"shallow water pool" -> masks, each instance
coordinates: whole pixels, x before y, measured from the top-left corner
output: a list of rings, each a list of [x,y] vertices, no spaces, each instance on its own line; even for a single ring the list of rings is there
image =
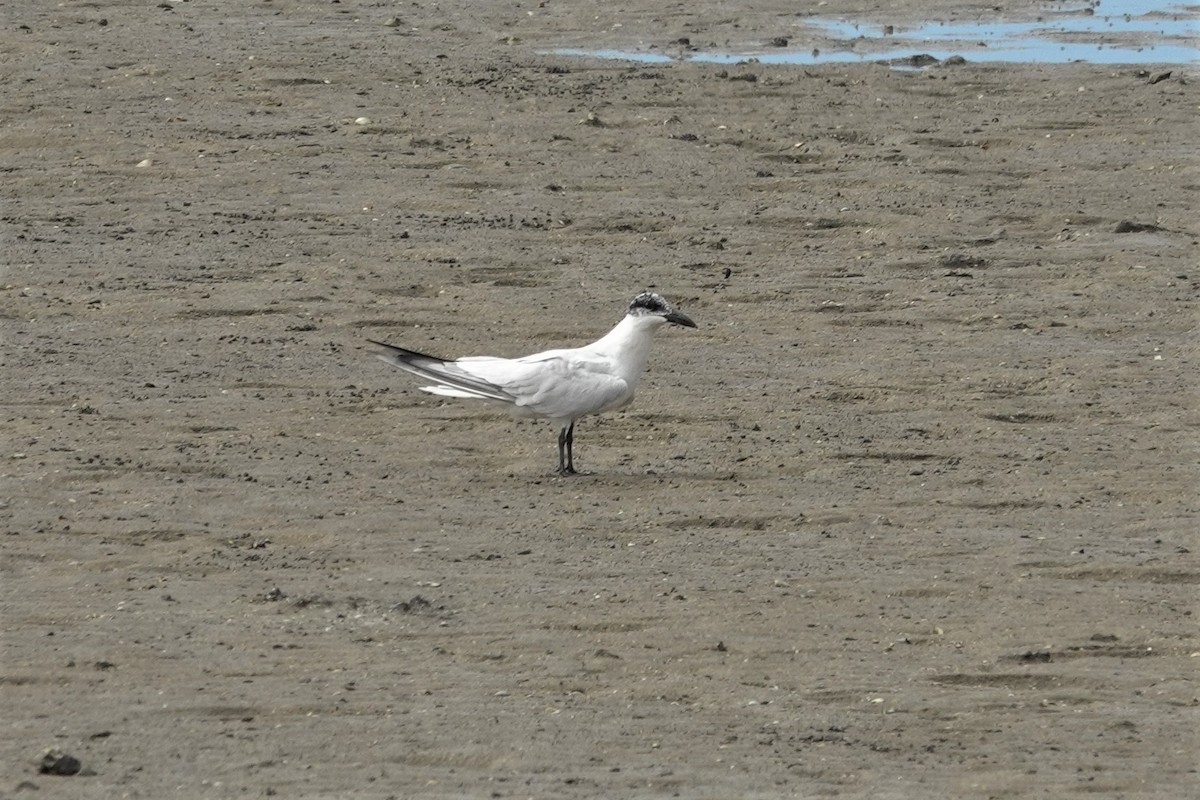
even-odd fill
[[[912,56],[920,54],[942,60],[955,55],[978,62],[1068,63],[1077,61],[1112,64],[1146,63],[1179,64],[1200,62],[1200,6],[1160,0],[1102,0],[1090,2],[1048,4],[1045,11],[1034,20],[930,21],[908,26],[842,18],[813,16],[799,20],[785,43],[733,51],[651,47],[646,50],[564,48],[551,51],[556,54],[657,63],[680,61],[731,63],[753,59],[763,63],[808,65],[826,63],[893,61],[911,63]]]

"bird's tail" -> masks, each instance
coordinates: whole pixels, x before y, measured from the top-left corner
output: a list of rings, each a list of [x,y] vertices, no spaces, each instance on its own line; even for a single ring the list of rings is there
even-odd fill
[[[389,364],[410,373],[431,381],[434,385],[418,387],[423,391],[444,396],[474,399],[496,400],[505,403],[514,403],[514,398],[498,386],[470,375],[457,366],[454,362],[373,340],[367,340],[385,350],[376,356]]]

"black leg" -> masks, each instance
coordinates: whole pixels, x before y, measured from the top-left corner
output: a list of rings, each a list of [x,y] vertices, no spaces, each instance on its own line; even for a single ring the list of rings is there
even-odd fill
[[[566,450],[567,432],[568,428],[564,428],[560,430],[558,438],[558,451],[559,463],[557,471],[559,475],[564,475],[568,474],[566,464]]]
[[[567,463],[567,469],[570,474],[575,474],[576,472],[573,461],[573,440],[574,422],[573,420],[567,431],[566,445]]]
[[[569,426],[561,430],[558,439],[559,466],[558,473],[561,475],[568,475],[575,474],[573,462],[573,435],[574,421]]]

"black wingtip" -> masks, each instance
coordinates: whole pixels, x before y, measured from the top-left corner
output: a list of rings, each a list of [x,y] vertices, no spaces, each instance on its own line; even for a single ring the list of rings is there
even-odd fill
[[[367,342],[384,348],[392,353],[408,358],[417,358],[430,360],[438,362],[444,362],[444,359],[424,353],[367,338]]]

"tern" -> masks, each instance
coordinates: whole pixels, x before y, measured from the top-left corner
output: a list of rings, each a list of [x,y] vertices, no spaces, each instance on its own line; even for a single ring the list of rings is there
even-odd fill
[[[481,400],[504,409],[516,417],[548,419],[559,426],[558,449],[560,476],[576,474],[573,458],[573,437],[575,424],[582,416],[616,410],[628,404],[633,398],[648,358],[653,333],[666,324],[695,328],[697,324],[657,293],[644,292],[633,299],[623,319],[601,339],[580,348],[550,350],[515,359],[479,356],[447,360],[370,339],[385,350],[377,356],[387,363],[432,382],[418,388],[434,395]]]

